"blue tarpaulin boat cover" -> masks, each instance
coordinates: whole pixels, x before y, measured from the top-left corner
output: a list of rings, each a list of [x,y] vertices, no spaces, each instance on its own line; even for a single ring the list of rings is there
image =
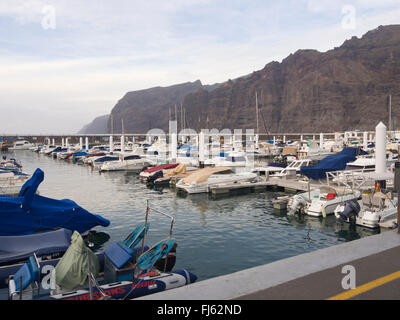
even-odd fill
[[[98,215],[92,214],[78,205],[73,201],[68,199],[58,200],[45,197],[36,194],[37,188],[44,178],[44,172],[38,168],[32,176],[21,188],[18,197],[0,196],[0,236],[15,235],[25,235],[44,230],[59,228],[63,228],[82,233],[87,231],[96,226],[100,226],[107,227],[111,222]]]
[[[300,168],[300,174],[307,176],[309,178],[316,180],[326,178],[326,172],[341,170],[345,169],[348,162],[356,161],[356,155],[363,155],[367,154],[364,150],[357,148],[344,148],[339,154],[331,155],[326,157],[320,161],[317,165],[311,166],[304,166]]]
[[[57,229],[59,230],[38,233],[20,236],[0,236],[0,264],[23,260],[28,258],[35,253],[38,257],[56,252],[64,253],[70,245],[70,239],[72,234],[72,230],[62,229]]]

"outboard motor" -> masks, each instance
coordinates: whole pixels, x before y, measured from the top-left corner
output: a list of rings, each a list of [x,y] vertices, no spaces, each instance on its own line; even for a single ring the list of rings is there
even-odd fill
[[[295,195],[293,199],[293,201],[288,211],[288,215],[292,215],[301,210],[304,208],[307,202],[306,198],[305,200],[301,195]]]
[[[348,221],[351,225],[355,225],[356,223],[356,216],[357,218],[359,211],[360,213],[360,206],[357,200],[353,199],[351,200],[346,201],[344,209],[340,214],[339,212],[339,216],[337,219],[338,222],[346,222]]]

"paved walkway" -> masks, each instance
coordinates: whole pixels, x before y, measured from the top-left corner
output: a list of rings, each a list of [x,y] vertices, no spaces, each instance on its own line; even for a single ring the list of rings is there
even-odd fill
[[[308,300],[315,299],[386,299],[400,299],[400,247],[397,247],[360,259],[353,260],[341,265],[314,273],[255,293],[239,297],[238,299],[266,300],[277,299],[304,299]],[[342,284],[343,279],[346,278],[344,282],[349,283],[350,270],[346,270],[342,274],[342,268],[348,265],[354,267],[355,282],[356,288],[352,290],[347,290],[343,289]]]
[[[202,281],[183,287],[139,298],[140,299],[175,300],[239,300],[252,299],[256,300],[277,299],[316,299],[320,300],[332,298],[339,299],[400,299],[400,235],[395,231],[390,231],[304,254],[230,274]],[[354,267],[356,289],[350,290],[343,289],[342,284],[343,278],[348,277],[349,273],[342,273],[342,268],[349,265]]]

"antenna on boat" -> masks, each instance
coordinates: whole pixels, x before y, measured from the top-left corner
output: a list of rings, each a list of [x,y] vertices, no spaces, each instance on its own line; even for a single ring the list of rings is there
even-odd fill
[[[146,208],[145,223],[145,227],[144,231],[145,230],[147,229],[148,221],[148,217],[150,210],[149,204],[149,200],[146,200]],[[144,248],[144,245],[146,233],[144,233],[142,240],[141,252],[143,252]]]

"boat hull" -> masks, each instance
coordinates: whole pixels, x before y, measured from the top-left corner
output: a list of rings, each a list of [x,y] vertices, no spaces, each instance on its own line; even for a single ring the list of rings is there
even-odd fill
[[[197,276],[184,269],[183,269],[165,273],[150,273],[150,275],[131,281],[123,281],[107,284],[92,288],[92,294],[90,294],[89,288],[79,289],[74,291],[61,293],[38,297],[33,297],[26,294],[22,296],[23,300],[50,300],[96,300],[104,298],[101,291],[113,299],[133,299],[155,293],[181,287],[193,283],[197,280]],[[9,300],[19,300],[20,298],[19,293],[14,290],[15,286],[14,278],[11,277],[9,287]]]

